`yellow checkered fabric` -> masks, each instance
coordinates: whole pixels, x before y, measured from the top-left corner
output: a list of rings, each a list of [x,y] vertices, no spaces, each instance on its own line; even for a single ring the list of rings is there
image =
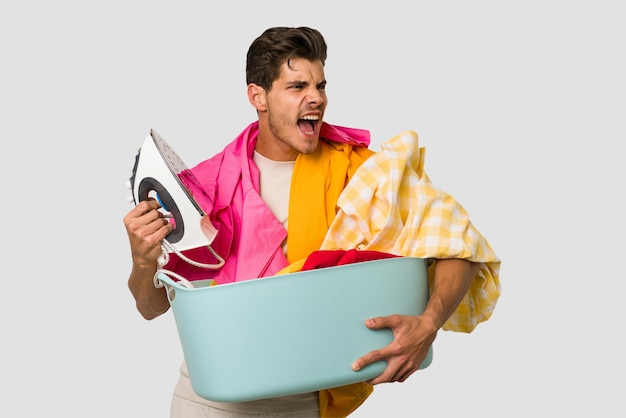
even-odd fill
[[[321,250],[344,249],[376,250],[403,256],[440,259],[459,258],[482,264],[464,300],[444,325],[442,329],[470,333],[477,325],[491,317],[501,290],[499,279],[500,260],[487,241],[472,224],[464,208],[451,196],[433,185],[423,169],[425,149],[419,147],[417,134],[412,131],[405,131],[382,144],[381,150],[370,157],[359,167],[340,196],[338,203],[339,210],[330,227],[321,246]]]

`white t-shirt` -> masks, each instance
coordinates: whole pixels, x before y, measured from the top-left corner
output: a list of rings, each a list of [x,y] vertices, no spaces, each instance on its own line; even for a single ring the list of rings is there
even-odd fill
[[[269,159],[254,151],[253,160],[259,169],[260,175],[260,193],[261,197],[281,223],[287,230],[291,179],[295,161],[274,161]],[[286,255],[287,247],[287,239],[282,245],[283,251]]]

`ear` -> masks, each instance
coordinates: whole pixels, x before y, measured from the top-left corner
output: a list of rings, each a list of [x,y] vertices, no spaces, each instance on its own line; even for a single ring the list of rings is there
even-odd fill
[[[254,108],[258,111],[265,111],[267,108],[266,99],[267,101],[266,95],[266,91],[261,87],[253,83],[248,85],[248,91],[247,89],[248,97],[249,101]]]

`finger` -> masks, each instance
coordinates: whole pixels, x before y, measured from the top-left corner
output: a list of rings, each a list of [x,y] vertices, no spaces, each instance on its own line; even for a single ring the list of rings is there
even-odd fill
[[[397,369],[398,362],[388,361],[385,370],[379,375],[373,379],[367,382],[373,385],[389,382],[393,382],[397,380],[397,378],[400,374]]]
[[[370,318],[365,321],[366,326],[371,329],[377,330],[378,329],[389,328],[393,328],[397,326],[398,322],[398,315],[391,315],[389,316]]]
[[[404,382],[416,371],[414,370],[409,370],[399,375],[399,376],[396,381],[400,382]]]
[[[167,218],[160,216],[155,219],[147,225],[147,233],[151,235],[152,234],[156,234],[163,235],[163,237],[173,230],[173,226]]]
[[[152,201],[142,201],[134,207],[128,212],[124,218],[124,224],[128,227],[139,220],[147,214],[154,212],[158,212],[159,207],[158,202]],[[153,214],[155,217],[159,214],[155,213]]]
[[[403,363],[400,359],[396,358],[391,358],[393,359],[388,359],[388,363],[386,368],[380,375],[373,379],[368,382],[373,385],[381,383],[392,382],[402,382],[406,380],[415,370]]]
[[[400,359],[393,360],[394,372],[389,381],[398,382],[402,382],[408,378],[415,370],[411,366],[410,364],[405,361],[401,361]]]
[[[135,217],[134,219],[129,219],[129,224],[137,222],[139,226],[146,225],[157,220],[160,227],[163,223],[163,219],[167,222],[167,218],[163,212],[159,210],[160,206],[157,201],[143,201],[141,205],[137,207],[137,212],[134,213]],[[130,213],[129,216],[133,216]]]
[[[355,361],[352,365],[352,369],[356,371],[360,370],[368,365],[384,359],[383,349],[379,350],[374,350],[361,357]]]
[[[158,211],[152,211],[135,220],[128,225],[128,234],[131,242],[142,243],[150,247],[160,246],[161,242],[174,228],[172,224],[166,219],[154,213]]]
[[[365,367],[370,364],[383,360],[389,361],[389,359],[392,359],[400,354],[397,350],[398,346],[392,342],[388,345],[380,349],[375,350],[371,351],[355,361],[352,366],[353,370],[357,371]]]
[[[143,214],[150,211],[154,210],[158,210],[161,206],[158,201],[152,198],[148,198],[148,199],[142,201],[138,203],[135,207],[136,211]]]

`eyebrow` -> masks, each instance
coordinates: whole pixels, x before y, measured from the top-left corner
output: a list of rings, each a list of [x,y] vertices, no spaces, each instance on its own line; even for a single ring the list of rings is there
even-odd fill
[[[308,81],[300,80],[294,80],[290,81],[286,81],[285,83],[286,85],[290,85],[303,84],[308,85],[313,84]],[[325,78],[318,83],[315,84],[316,86],[325,85],[327,84],[327,80]]]

